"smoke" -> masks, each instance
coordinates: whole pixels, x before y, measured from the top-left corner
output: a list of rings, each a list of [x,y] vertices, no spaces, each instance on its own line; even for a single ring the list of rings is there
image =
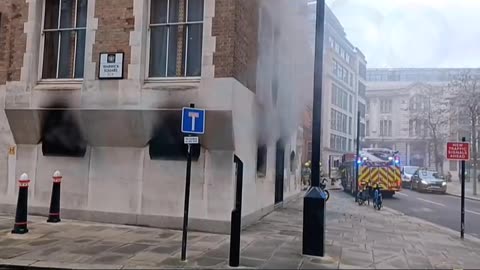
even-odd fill
[[[307,102],[311,102],[313,85],[313,51],[310,45],[310,35],[314,26],[310,24],[305,12],[307,8],[306,1],[300,0],[260,0],[259,38],[256,97],[259,109],[258,130],[258,139],[259,145],[270,144],[280,139],[283,143],[290,138],[302,122],[303,113],[306,107]]]

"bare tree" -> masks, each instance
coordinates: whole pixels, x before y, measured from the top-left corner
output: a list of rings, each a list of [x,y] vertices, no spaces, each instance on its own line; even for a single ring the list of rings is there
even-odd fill
[[[465,71],[452,80],[449,84],[452,96],[452,101],[456,108],[459,115],[459,119],[465,118],[470,125],[472,158],[473,168],[473,194],[477,196],[477,168],[478,164],[477,157],[477,127],[480,114],[480,89],[479,76],[470,72],[472,71]]]
[[[410,115],[410,119],[423,126],[423,137],[429,145],[433,146],[435,169],[443,174],[443,163],[444,159],[443,150],[448,134],[448,129],[450,109],[448,100],[446,98],[447,91],[443,88],[429,85],[422,85],[422,87],[418,93],[414,96],[409,109]]]

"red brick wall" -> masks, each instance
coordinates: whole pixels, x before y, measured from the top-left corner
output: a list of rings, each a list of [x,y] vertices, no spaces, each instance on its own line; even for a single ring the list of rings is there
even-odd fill
[[[24,24],[27,20],[28,10],[28,6],[25,0],[0,0],[0,13],[2,13],[0,24],[0,84],[3,84],[7,81],[16,81],[20,80],[21,68],[23,64],[23,58],[26,48],[26,36],[24,33]]]
[[[256,70],[257,54],[258,32],[258,0],[216,0],[215,9],[215,17],[213,18],[212,33],[216,38],[216,51],[214,54],[215,77],[219,78],[224,77],[234,77],[249,89],[255,92],[256,84]]]
[[[98,28],[96,32],[96,38],[93,50],[93,57],[92,61],[98,64],[99,54],[102,52],[125,52],[124,67],[124,77],[128,78],[128,65],[130,61],[131,52],[129,43],[130,33],[134,28],[133,0],[97,0],[95,8],[95,17],[98,18]]]
[[[5,59],[6,58],[7,50],[7,16],[7,7],[6,2],[8,1],[1,1],[0,4],[0,59],[0,85],[5,84],[7,75],[6,77],[7,72],[6,71],[7,67]]]

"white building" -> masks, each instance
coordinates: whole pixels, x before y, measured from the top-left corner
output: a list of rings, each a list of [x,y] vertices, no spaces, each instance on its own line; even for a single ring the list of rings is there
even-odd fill
[[[102,0],[76,0],[77,5],[67,5],[65,1],[23,0],[6,0],[0,6],[3,19],[6,23],[5,43],[17,45],[0,48],[5,57],[0,60],[0,92],[5,95],[5,110],[16,148],[8,157],[8,176],[0,179],[0,212],[14,212],[17,194],[16,181],[24,171],[30,178],[30,214],[48,214],[53,171],[60,170],[63,175],[61,202],[62,217],[116,223],[181,228],[182,223],[185,179],[185,148],[180,130],[180,109],[194,103],[196,107],[206,109],[206,134],[200,137],[201,147],[194,148],[190,208],[190,228],[218,232],[228,232],[235,191],[235,170],[233,159],[235,154],[244,161],[243,212],[243,226],[248,225],[273,209],[274,205],[300,194],[300,157],[302,153],[300,119],[303,89],[312,89],[313,67],[302,9],[306,9],[306,1],[264,0],[250,1],[198,0],[145,0],[121,1],[115,6],[106,6]],[[99,61],[100,52],[124,53],[124,79],[99,80]],[[3,59],[14,59],[13,64]]]

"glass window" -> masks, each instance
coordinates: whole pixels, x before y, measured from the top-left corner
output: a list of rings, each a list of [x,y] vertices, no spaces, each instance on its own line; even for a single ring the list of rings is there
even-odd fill
[[[332,134],[330,137],[330,148],[335,149],[335,135]]]
[[[421,134],[421,122],[419,121],[415,121],[415,134],[416,136],[420,136]]]
[[[332,104],[335,104],[336,106],[337,102],[337,89],[335,85],[333,83],[332,85]]]
[[[414,120],[409,120],[409,136],[413,136],[414,134]]]
[[[43,36],[44,49],[43,54],[42,79],[78,79],[83,78],[84,72],[85,46],[85,37],[87,14],[87,0],[46,0],[44,17]]]
[[[351,114],[353,111],[353,98],[350,94],[349,97],[349,110]]]
[[[346,138],[343,138],[342,136],[341,143],[341,149],[342,151],[346,151],[347,149],[347,142]]]
[[[151,0],[150,21],[150,50],[149,77],[180,77],[201,76],[201,70],[203,33],[203,9],[204,5],[203,0]]]
[[[331,129],[336,129],[336,114],[335,110],[332,110],[331,113]]]
[[[353,123],[352,117],[349,117],[349,134],[351,135],[352,134],[353,126],[352,127]]]
[[[381,113],[391,113],[392,111],[392,100],[390,99],[383,99],[380,101],[380,105]]]
[[[342,146],[342,141],[341,143],[342,139],[341,141],[342,138],[340,136],[336,136],[336,144],[335,149],[340,150],[341,150]]]

